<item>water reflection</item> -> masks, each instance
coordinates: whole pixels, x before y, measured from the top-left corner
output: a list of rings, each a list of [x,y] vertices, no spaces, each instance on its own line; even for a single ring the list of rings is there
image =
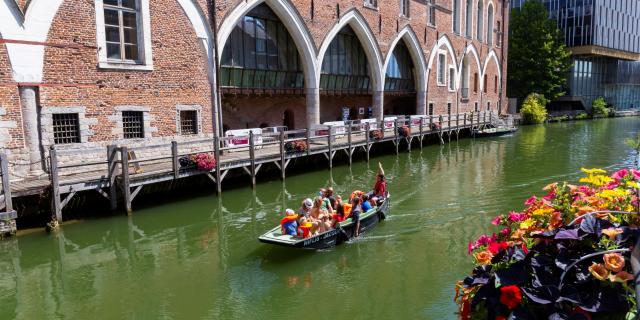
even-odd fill
[[[57,235],[36,234],[0,242],[4,259],[0,260],[0,305],[6,318],[29,319],[58,318],[137,318],[260,319],[301,315],[313,319],[322,317],[313,312],[318,305],[330,306],[334,318],[399,318],[452,319],[455,308],[452,302],[453,285],[470,267],[465,248],[468,240],[486,231],[488,221],[496,214],[522,206],[521,200],[553,180],[577,180],[580,166],[617,168],[629,163],[631,156],[621,140],[634,135],[640,127],[635,119],[610,120],[523,128],[514,137],[455,141],[443,146],[433,145],[411,152],[373,158],[371,163],[357,162],[350,168],[344,164],[329,170],[322,169],[278,181],[260,183],[257,187],[226,191],[221,197],[208,196],[137,211],[130,217],[112,217],[65,226]],[[297,209],[304,198],[316,194],[320,186],[332,186],[339,195],[372,186],[378,160],[384,164],[393,196],[390,218],[360,239],[336,248],[319,252],[295,251],[261,244],[256,241],[257,236],[277,224],[285,207]]]

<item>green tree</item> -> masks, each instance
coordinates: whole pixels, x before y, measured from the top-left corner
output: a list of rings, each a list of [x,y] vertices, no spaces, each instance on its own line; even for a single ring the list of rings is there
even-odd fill
[[[545,98],[541,95],[536,93],[531,93],[525,100],[520,110],[524,123],[529,124],[538,124],[542,123],[546,120],[547,116],[547,111],[545,107],[547,102]]]
[[[547,11],[542,3],[534,0],[524,2],[522,9],[513,9],[510,20],[509,55],[508,60],[508,91],[510,96],[520,98],[526,97],[529,93],[536,92],[543,94],[547,99],[554,99],[565,94],[562,89],[572,65],[570,53],[565,46],[561,31],[556,27],[556,22],[550,19]]]
[[[607,103],[603,97],[599,97],[593,101],[592,105],[592,109],[594,114],[606,117],[608,117],[610,113],[611,109],[607,107]]]

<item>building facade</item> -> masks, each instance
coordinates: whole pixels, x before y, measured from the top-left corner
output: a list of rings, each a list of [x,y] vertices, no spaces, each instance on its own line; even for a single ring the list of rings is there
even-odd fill
[[[0,0],[0,149],[8,154],[16,178],[37,175],[43,171],[48,149],[101,148],[111,144],[132,145],[199,139],[234,129],[282,126],[298,129],[329,121],[399,115],[442,114],[485,110],[506,111],[505,74],[509,2],[500,0],[362,0],[358,1],[276,0],[30,0]]]
[[[640,104],[640,83],[636,77],[629,76],[633,70],[640,68],[640,2],[632,0],[541,0],[549,12],[550,18],[554,20],[562,31],[567,45],[572,53],[574,63],[567,82],[567,96],[560,99],[561,102],[590,110],[594,98],[603,97],[618,110],[638,108]],[[526,0],[511,0],[513,8],[520,8]]]

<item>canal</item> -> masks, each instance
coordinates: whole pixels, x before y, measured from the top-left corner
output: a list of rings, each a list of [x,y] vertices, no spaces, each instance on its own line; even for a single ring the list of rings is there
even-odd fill
[[[321,168],[305,174],[288,177],[285,183],[278,181],[259,183],[255,189],[245,188],[225,191],[221,198],[212,194],[135,211],[132,217],[118,216],[87,220],[65,226],[58,235],[39,232],[0,242],[0,319],[47,319],[63,317],[73,319],[284,319],[454,319],[453,284],[471,270],[470,260],[466,253],[466,245],[469,240],[487,231],[490,219],[498,214],[521,208],[523,201],[549,183],[557,180],[578,181],[580,167],[600,167],[612,170],[631,165],[633,156],[623,140],[634,136],[640,127],[637,117],[524,127],[512,137],[461,140],[444,146],[434,145],[410,152],[373,158],[370,164],[360,161],[350,167],[340,163],[331,171]],[[331,185],[340,195],[372,185],[377,161],[385,166],[393,199],[389,218],[358,240],[333,249],[319,252],[296,251],[261,244],[255,238],[277,224],[285,207],[297,209],[303,198],[316,193],[319,187]]]

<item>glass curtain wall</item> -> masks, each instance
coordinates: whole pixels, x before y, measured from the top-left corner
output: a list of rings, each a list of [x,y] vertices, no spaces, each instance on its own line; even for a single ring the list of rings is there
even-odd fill
[[[414,67],[411,55],[403,40],[400,41],[395,48],[389,61],[389,64],[386,71],[385,91],[390,92],[398,92],[411,93],[415,92],[414,77]]]
[[[346,26],[337,34],[330,44],[323,59],[321,74],[320,85],[321,91],[347,91],[355,93],[369,93],[371,88],[369,73],[369,68],[367,58],[358,38],[350,26]]]
[[[221,60],[221,87],[226,88],[294,89],[300,89],[304,87],[304,78],[300,63],[299,55],[296,46],[286,28],[271,9],[266,4],[261,4],[240,20],[232,32],[224,47]]]

